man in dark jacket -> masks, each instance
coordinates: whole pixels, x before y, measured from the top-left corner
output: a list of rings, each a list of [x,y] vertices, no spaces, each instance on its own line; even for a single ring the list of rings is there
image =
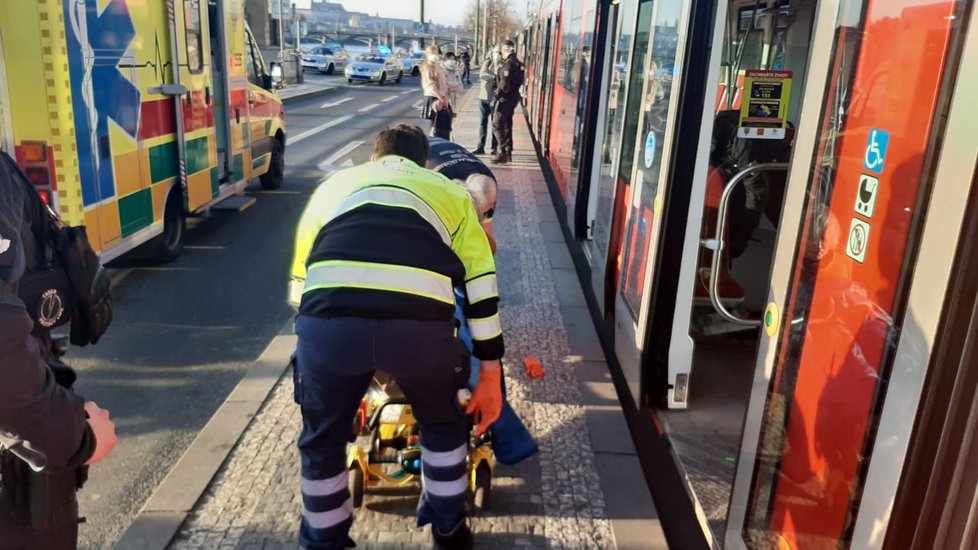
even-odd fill
[[[20,173],[13,169],[9,158],[0,158],[0,381],[0,470],[0,549],[72,549],[76,547],[78,511],[74,493],[77,470],[84,465],[98,462],[110,452],[115,442],[114,428],[106,412],[58,384],[55,375],[44,360],[39,340],[32,333],[34,323],[17,292],[21,278],[37,261],[35,231],[38,213],[44,211],[36,194]]]
[[[493,122],[493,131],[499,145],[500,154],[491,161],[495,164],[504,164],[510,162],[513,146],[512,123],[515,110],[520,101],[520,89],[524,80],[524,72],[521,64],[515,55],[515,45],[513,41],[507,40],[502,43],[502,59],[497,70],[496,107]]]

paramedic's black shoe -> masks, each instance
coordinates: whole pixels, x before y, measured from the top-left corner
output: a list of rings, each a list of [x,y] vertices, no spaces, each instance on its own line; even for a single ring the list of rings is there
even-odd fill
[[[480,146],[471,152],[474,154],[477,155],[483,155],[485,154],[485,150],[483,146]]]
[[[474,540],[473,535],[465,520],[462,520],[453,530],[446,534],[440,533],[438,529],[433,526],[432,531],[436,550],[470,550],[474,548]]]
[[[357,546],[353,539],[348,537],[348,539],[345,546],[347,548],[356,548]]]

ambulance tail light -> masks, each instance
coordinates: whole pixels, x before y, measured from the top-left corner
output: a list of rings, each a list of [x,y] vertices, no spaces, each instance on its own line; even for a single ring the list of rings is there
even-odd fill
[[[51,201],[51,195],[50,191],[44,190],[39,190],[38,193],[42,201],[45,205],[50,207],[52,206]]]
[[[47,168],[42,166],[28,166],[25,170],[26,178],[36,187],[47,187],[51,184],[49,173]]]
[[[41,142],[24,142],[21,146],[24,163],[47,163],[47,148],[45,143]]]

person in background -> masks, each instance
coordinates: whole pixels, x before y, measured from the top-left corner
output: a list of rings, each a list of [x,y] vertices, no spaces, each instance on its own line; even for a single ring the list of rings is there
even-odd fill
[[[468,192],[490,244],[492,251],[496,253],[497,243],[492,229],[498,194],[498,186],[492,171],[480,160],[460,145],[438,138],[429,138],[430,150],[428,157],[427,167],[456,182]],[[539,448],[524,424],[505,398],[505,376],[501,376],[503,395],[503,404],[500,416],[491,429],[492,450],[497,460],[502,464],[514,465],[537,453]],[[465,294],[460,289],[456,289],[457,302],[455,316],[459,326],[459,338],[472,353],[472,334],[463,309]],[[477,387],[480,377],[480,362],[472,355],[471,363],[472,373],[469,382],[470,387]]]
[[[494,258],[468,193],[443,176],[424,168],[429,154],[428,139],[419,127],[402,124],[381,131],[376,140],[371,162],[334,173],[317,187],[298,223],[288,300],[299,308],[296,320],[295,393],[304,421],[299,441],[303,511],[298,542],[304,547],[325,550],[348,548],[353,508],[345,453],[356,411],[377,369],[392,376],[409,401],[420,428],[423,485],[418,511],[418,526],[430,524],[437,549],[468,550],[475,544],[466,520],[468,484],[466,457],[471,428],[466,413],[473,415],[478,436],[497,420],[502,410],[501,365],[504,350]],[[467,408],[461,407],[457,391],[467,387],[470,375],[467,349],[457,338],[454,316],[457,287],[465,288],[464,313],[473,331],[473,353],[480,361],[480,378]]]
[[[524,80],[524,73],[522,65],[517,58],[515,52],[515,43],[511,40],[505,40],[501,46],[502,59],[497,68],[496,104],[493,122],[493,130],[500,148],[499,154],[491,162],[495,164],[505,164],[511,162],[512,158],[513,142],[512,127],[514,113],[521,100],[520,89]]]
[[[448,93],[449,103],[453,117],[458,111],[458,98],[463,88],[462,79],[463,68],[453,52],[448,52],[443,63],[443,68],[445,72],[448,85]]]
[[[422,117],[431,121],[430,134],[450,140],[452,128],[452,118],[448,100],[449,88],[447,77],[443,68],[437,46],[432,45],[425,48],[425,60],[420,67],[422,88],[425,99],[422,109]]]
[[[479,140],[473,154],[485,154],[485,146],[489,122],[492,116],[495,99],[496,77],[496,65],[500,59],[500,49],[497,44],[487,54],[480,68],[480,90],[479,94],[480,104],[480,127]],[[489,132],[491,136],[491,154],[496,156],[498,147],[497,139],[494,132]]]
[[[470,50],[467,46],[463,51],[461,58],[463,63],[464,67],[463,77],[467,85],[471,85],[471,61],[472,57],[470,51]]]

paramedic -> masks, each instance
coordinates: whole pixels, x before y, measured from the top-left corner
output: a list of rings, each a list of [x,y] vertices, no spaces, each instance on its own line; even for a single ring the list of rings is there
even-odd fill
[[[500,361],[504,352],[494,260],[467,192],[440,174],[423,169],[430,148],[423,130],[401,123],[378,134],[371,162],[333,174],[315,190],[298,224],[289,300],[297,305],[296,399],[303,415],[303,429],[299,439],[303,509],[299,543],[308,549],[335,549],[353,543],[347,537],[353,521],[345,452],[357,407],[377,369],[393,376],[409,401],[421,428],[423,488],[418,510],[418,526],[430,523],[437,548],[469,549],[474,541],[466,521],[468,413],[474,414],[478,434],[483,432],[498,418],[502,406]],[[475,356],[481,360],[482,376],[466,411],[458,404],[458,391],[467,385],[469,370],[466,348],[456,337],[453,319],[456,285],[465,287],[468,298],[463,310],[472,324]]]
[[[492,229],[492,218],[495,210],[497,193],[497,185],[494,174],[480,159],[463,147],[446,139],[430,136],[427,167],[445,176],[449,179],[461,182],[472,197],[483,228],[489,241],[492,252],[496,251],[496,242]]]

